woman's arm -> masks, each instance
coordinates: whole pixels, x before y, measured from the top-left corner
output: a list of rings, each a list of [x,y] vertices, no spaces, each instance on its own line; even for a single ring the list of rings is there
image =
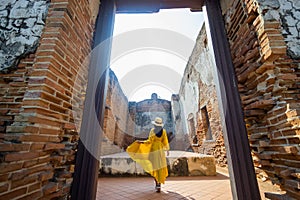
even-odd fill
[[[168,139],[167,134],[165,129],[163,129],[163,137],[162,142],[164,149],[164,150],[169,151],[170,149]],[[169,154],[168,151],[167,154]]]

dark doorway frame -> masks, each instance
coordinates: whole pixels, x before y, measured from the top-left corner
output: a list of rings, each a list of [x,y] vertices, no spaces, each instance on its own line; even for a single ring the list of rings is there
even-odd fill
[[[252,199],[254,200],[261,199],[254,170],[247,133],[244,120],[234,69],[231,58],[229,45],[227,39],[219,0],[184,0],[180,1],[176,0],[172,1],[156,0],[151,1],[133,0],[101,0],[100,10],[98,16],[94,40],[94,47],[106,39],[112,36],[114,21],[114,16],[117,12],[121,13],[140,12],[157,12],[162,8],[191,8],[191,10],[201,10],[205,4],[208,18],[208,24],[211,35],[210,35],[214,52],[216,67],[218,72],[216,76],[215,75],[219,101],[226,101],[226,104],[221,104],[221,118],[223,122],[223,130],[227,155],[233,199]],[[79,142],[74,177],[71,193],[71,199],[85,199],[90,200],[96,198],[98,171],[99,164],[98,160],[92,156],[80,140]],[[97,97],[100,99],[95,107],[99,122],[103,123],[106,92],[107,75],[100,79],[98,86],[91,85],[88,82],[87,90],[92,87],[98,87],[97,94],[93,95],[86,94],[85,105],[89,105],[90,99]],[[94,75],[92,72],[93,68],[106,65],[110,57],[110,53],[107,53],[104,59],[99,59],[99,63],[90,66],[89,73],[89,79]],[[86,112],[87,106],[84,106],[84,113]],[[106,52],[110,52],[110,46]],[[224,84],[220,90],[222,82]]]

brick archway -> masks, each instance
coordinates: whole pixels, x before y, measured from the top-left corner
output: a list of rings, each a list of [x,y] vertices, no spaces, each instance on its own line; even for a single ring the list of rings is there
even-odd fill
[[[191,8],[195,10],[202,10],[202,6],[206,5],[207,22],[209,26],[211,39],[215,57],[215,61],[219,74],[215,76],[219,102],[225,99],[228,103],[225,105],[221,104],[221,116],[223,123],[223,129],[227,153],[231,183],[232,192],[234,199],[260,199],[260,196],[254,171],[246,130],[244,123],[240,100],[238,91],[227,39],[220,7],[220,3],[218,0],[208,1],[198,1],[194,0],[188,1],[151,1],[151,3],[147,3],[143,1],[130,0],[124,1],[118,1],[102,0],[96,27],[94,47],[112,35],[114,16],[116,12],[156,12],[163,8],[180,8],[184,7]],[[96,194],[98,161],[92,156],[81,142],[79,144],[74,179],[72,189],[72,199],[94,199]],[[99,99],[96,109],[100,123],[103,122],[104,101],[106,93],[105,87],[107,79],[105,74],[100,80],[98,85],[91,85],[94,83],[89,81],[86,99],[86,105],[92,105],[94,96],[92,92],[92,88],[98,87],[96,95]],[[97,66],[107,66],[109,59],[109,54],[107,54],[101,59],[97,60],[94,64],[90,65],[89,80],[94,76],[93,70],[96,70]],[[223,79],[226,84],[223,91],[220,88],[220,84],[219,79]],[[90,113],[88,106],[84,107],[84,117]],[[81,131],[86,131],[85,126],[83,126]],[[111,47],[108,44],[108,53]],[[224,110],[231,110],[225,113]]]

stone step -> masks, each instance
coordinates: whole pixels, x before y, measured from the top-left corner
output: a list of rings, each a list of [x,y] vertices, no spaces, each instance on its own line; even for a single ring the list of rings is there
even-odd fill
[[[170,153],[167,157],[169,176],[216,176],[216,171],[215,159],[212,155],[207,155],[190,152],[180,151],[170,151]],[[100,157],[100,168],[99,175],[106,176],[128,176],[147,175],[140,165],[133,161],[126,152],[113,154]]]

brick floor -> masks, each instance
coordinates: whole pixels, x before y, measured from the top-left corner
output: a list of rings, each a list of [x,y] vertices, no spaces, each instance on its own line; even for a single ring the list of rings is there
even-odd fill
[[[98,179],[97,200],[124,200],[122,199],[131,200],[175,200],[179,199],[186,200],[231,200],[232,198],[230,186],[230,181],[228,171],[224,168],[217,168],[217,176],[213,176],[175,177],[168,177],[165,184],[162,187],[161,193],[156,193],[154,187],[154,182],[152,177],[105,177]],[[260,180],[258,182],[262,199],[266,199],[264,193],[269,192],[276,194],[283,194],[279,187],[274,185],[269,181],[264,182]]]
[[[216,175],[218,176],[209,176],[187,177],[168,177],[164,185],[162,185],[162,189],[161,193],[155,193],[154,182],[151,177],[131,177],[121,178],[123,177],[115,178],[108,177],[106,178],[99,178],[97,196],[97,200],[119,200],[123,199],[130,200],[175,200],[179,199],[194,200],[208,200],[212,199],[217,200],[227,200],[232,199],[230,188],[230,182],[229,178],[221,174]]]

